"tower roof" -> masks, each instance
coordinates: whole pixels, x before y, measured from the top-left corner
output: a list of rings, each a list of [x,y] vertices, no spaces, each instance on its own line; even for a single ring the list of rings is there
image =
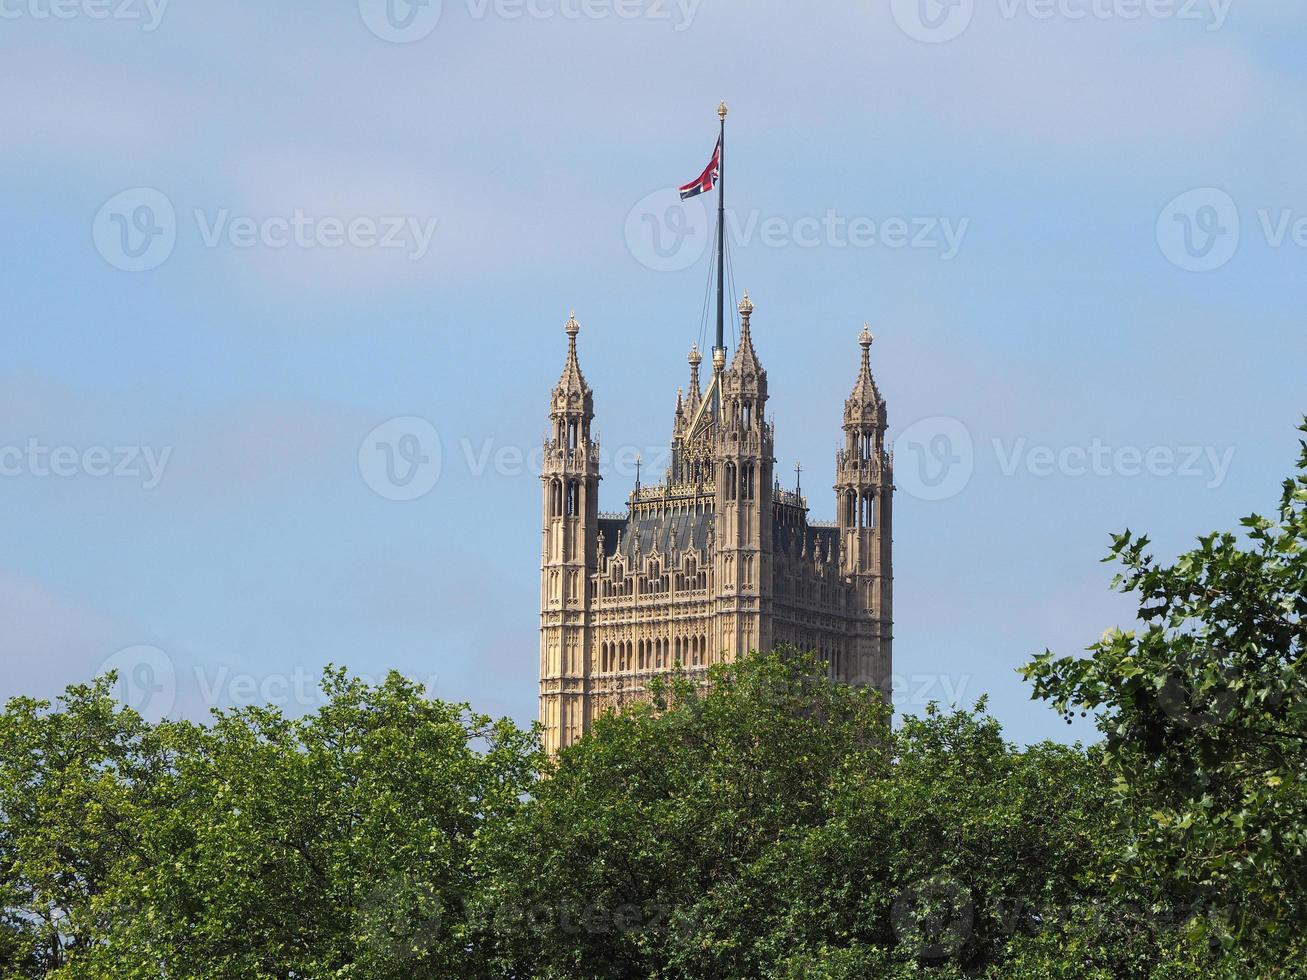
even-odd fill
[[[589,387],[585,380],[580,367],[577,352],[576,339],[581,327],[572,310],[564,328],[568,338],[568,352],[563,372],[556,388],[566,391],[589,391]]]
[[[739,344],[729,369],[737,375],[760,375],[764,373],[760,362],[752,344],[750,322],[754,306],[746,290],[739,305],[739,312],[742,320]]]
[[[584,377],[579,364],[576,339],[581,327],[573,310],[563,329],[568,337],[568,350],[562,374],[554,389],[554,403],[556,411],[567,410],[583,410],[588,414],[592,413],[593,398],[591,389]]]
[[[870,349],[875,339],[869,328],[869,324],[865,323],[858,339],[861,349],[861,360],[859,372],[850,396],[846,401],[846,421],[868,420],[879,416],[883,401],[872,374],[870,366]]]

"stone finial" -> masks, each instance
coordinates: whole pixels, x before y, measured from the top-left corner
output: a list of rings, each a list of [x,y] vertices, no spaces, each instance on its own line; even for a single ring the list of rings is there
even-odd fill
[[[747,320],[751,315],[754,309],[754,305],[751,301],[747,290],[745,290],[742,299],[739,304],[739,313]]]

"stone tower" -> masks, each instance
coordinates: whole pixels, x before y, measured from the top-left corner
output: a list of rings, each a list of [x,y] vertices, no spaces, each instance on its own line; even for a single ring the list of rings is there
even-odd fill
[[[585,729],[586,665],[589,657],[591,574],[596,566],[598,519],[599,446],[591,434],[594,396],[580,369],[576,340],[580,327],[573,312],[565,326],[568,350],[563,372],[552,393],[550,405],[550,435],[545,439],[542,470],[543,508],[541,587],[540,713],[542,721],[554,740],[548,751],[575,740]]]
[[[892,462],[884,444],[887,422],[885,406],[870,369],[870,349],[874,339],[866,323],[858,339],[862,350],[860,371],[843,413],[844,447],[837,453],[835,493],[842,552],[842,572],[853,586],[858,606],[867,614],[861,620],[845,671],[852,682],[884,687],[891,661],[892,555]]]
[[[717,474],[714,530],[716,579],[718,587],[717,618],[720,629],[716,645],[729,659],[754,649],[772,649],[771,609],[772,581],[771,573],[773,430],[766,420],[767,379],[752,344],[750,322],[754,307],[746,291],[739,307],[741,322],[740,342],[729,368],[722,374],[720,423],[716,426],[714,461]]]
[[[550,401],[550,434],[544,445],[541,592],[540,715],[550,753],[577,741],[602,713],[643,697],[651,679],[680,668],[693,678],[751,651],[791,646],[818,654],[833,680],[876,687],[889,695],[892,664],[892,455],[885,447],[886,409],[870,370],[871,332],[864,326],[859,374],[844,409],[842,446],[835,459],[836,522],[810,521],[806,497],[781,488],[774,475],[775,427],[766,417],[769,380],[753,345],[753,303],[746,293],[739,306],[739,345],[728,365],[724,347],[714,347],[711,380],[702,390],[698,346],[691,349],[689,388],[676,394],[669,467],[661,484],[643,486],[638,478],[621,514],[601,514],[598,509],[599,449],[591,434],[594,398],[577,361],[575,315],[567,321],[568,347],[564,370]]]

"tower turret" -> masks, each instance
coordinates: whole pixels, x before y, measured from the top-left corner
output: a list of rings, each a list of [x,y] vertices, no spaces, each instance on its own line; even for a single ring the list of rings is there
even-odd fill
[[[856,600],[869,617],[867,634],[857,637],[845,681],[879,684],[888,696],[892,632],[892,456],[885,448],[886,408],[870,369],[870,351],[874,338],[866,323],[858,339],[862,350],[859,373],[845,406],[843,418],[844,448],[837,453],[835,493],[842,554],[842,573],[854,579]]]
[[[542,471],[543,511],[541,586],[541,654],[540,717],[545,729],[544,746],[550,753],[577,740],[585,730],[585,684],[590,665],[590,628],[591,572],[597,569],[599,445],[591,435],[594,396],[580,369],[576,340],[580,327],[573,311],[565,325],[568,349],[563,372],[551,395],[550,411],[551,435],[545,440]]]
[[[741,330],[739,345],[728,369],[721,374],[721,407],[715,435],[714,455],[717,487],[716,516],[716,545],[717,581],[720,585],[719,616],[721,631],[717,646],[730,659],[754,649],[771,649],[772,640],[771,624],[774,432],[765,417],[768,379],[751,342],[751,317],[755,308],[746,291],[739,307]]]

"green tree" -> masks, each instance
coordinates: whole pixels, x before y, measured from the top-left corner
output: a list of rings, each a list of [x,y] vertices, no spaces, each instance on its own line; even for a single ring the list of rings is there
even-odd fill
[[[10,700],[0,715],[0,969],[6,975],[42,976],[55,973],[92,947],[114,922],[103,905],[122,866],[141,858],[141,828],[156,801],[152,787],[170,770],[171,756],[162,737],[131,710],[118,705],[110,695],[111,676],[93,684],[69,687],[55,710],[51,702],[21,697]]]
[[[827,681],[819,663],[809,657],[758,654],[714,669],[706,690],[680,682],[659,702],[605,718],[586,739],[564,753],[525,809],[494,838],[497,871],[488,877],[483,912],[499,939],[501,975],[563,977],[910,976],[928,968],[941,977],[1004,962],[1011,941],[1038,930],[1062,908],[1100,893],[1094,874],[1105,831],[1105,789],[1082,748],[1045,744],[1021,751],[1004,741],[997,722],[983,712],[929,712],[891,732],[887,710],[876,694]]]
[[[1307,931],[1307,707],[1303,680],[1307,601],[1307,443],[1303,443],[1297,473],[1285,482],[1276,518],[1251,516],[1241,521],[1246,534],[1212,533],[1168,566],[1147,553],[1148,538],[1127,532],[1113,538],[1110,557],[1125,567],[1113,584],[1139,596],[1138,629],[1107,631],[1085,657],[1054,658],[1048,651],[1024,668],[1035,694],[1066,714],[1093,711],[1104,737],[1104,763],[1117,800],[1114,812],[1123,834],[1118,884],[1151,895],[1154,907],[1176,913],[1193,939],[1222,945],[1231,964],[1257,963],[1265,976],[1289,975],[1306,950],[1302,937]]]
[[[426,699],[421,688],[394,674],[375,688],[331,670],[324,679],[325,707],[294,720],[269,707],[216,713],[212,725],[164,724],[152,729],[131,713],[114,709],[104,684],[72,691],[61,712],[27,701],[12,702],[0,718],[5,757],[0,835],[6,859],[7,975],[136,978],[364,978],[477,976],[487,958],[475,949],[464,908],[479,874],[478,844],[485,825],[509,819],[529,786],[536,763],[535,736],[452,703]]]

